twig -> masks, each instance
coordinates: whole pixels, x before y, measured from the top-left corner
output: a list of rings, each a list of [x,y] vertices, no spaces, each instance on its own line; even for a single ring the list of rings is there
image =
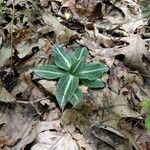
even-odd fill
[[[10,33],[11,47],[11,59],[10,57],[11,61],[11,70],[12,72],[13,65],[12,60],[13,62],[13,35],[14,25],[15,11],[15,0],[13,0],[13,4],[11,5],[13,5],[12,12],[12,17],[10,29]]]
[[[33,104],[39,102],[48,98],[51,98],[49,97],[44,97],[39,99],[38,99],[34,101],[16,101],[16,103],[27,104]]]

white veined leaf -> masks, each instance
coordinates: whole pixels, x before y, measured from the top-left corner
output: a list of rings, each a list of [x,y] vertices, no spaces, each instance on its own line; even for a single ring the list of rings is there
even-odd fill
[[[42,66],[38,66],[33,69],[33,71],[37,76],[47,79],[54,79],[62,77],[66,72],[54,65],[40,65]]]
[[[54,55],[54,61],[57,66],[65,70],[69,71],[71,67],[72,63],[71,64],[71,60],[67,54],[68,53],[65,53],[62,47],[57,45],[54,45],[53,49]]]
[[[74,106],[82,102],[83,100],[84,95],[83,95],[82,91],[78,88],[77,88],[71,99],[68,101]]]
[[[84,61],[85,63],[88,55],[88,51],[86,47],[78,47],[80,48],[76,48],[73,54],[75,55],[78,60],[81,60],[79,59],[84,58]]]
[[[83,67],[85,64],[88,53],[88,52],[87,48],[83,47],[80,47],[76,49],[75,50],[73,53],[73,55],[76,59],[75,63],[74,61],[72,66],[71,69],[71,73],[75,75],[78,75],[81,71]]]
[[[73,65],[74,64],[78,61],[74,54],[69,52],[67,54],[66,52],[67,58],[68,56],[71,62],[71,66],[70,71]]]
[[[84,62],[84,58],[83,57],[79,60],[78,60],[72,65],[71,70],[71,74],[78,75],[81,71],[82,69],[85,64]]]
[[[78,77],[74,76],[70,74],[66,74],[60,78],[57,85],[56,94],[56,98],[58,102],[60,107],[63,109],[69,100],[70,100],[77,88],[79,81]]]
[[[92,81],[90,80],[84,79],[86,80],[82,80],[83,85],[84,85],[90,88],[104,88],[105,87],[105,83],[101,80],[103,79],[97,79]]]
[[[85,66],[80,73],[78,77],[81,79],[85,79],[92,80],[98,79],[100,77],[109,70],[108,67],[102,64],[86,64]]]

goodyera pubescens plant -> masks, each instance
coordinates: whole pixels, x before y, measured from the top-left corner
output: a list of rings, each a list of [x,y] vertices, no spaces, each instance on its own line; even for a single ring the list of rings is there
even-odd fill
[[[84,85],[90,88],[103,88],[106,86],[103,82],[100,77],[109,70],[107,66],[99,63],[95,63],[89,64],[86,61],[88,54],[88,50],[84,47],[75,49],[75,51],[71,53],[67,52],[65,52],[61,46],[55,44],[53,48],[53,50],[54,64],[48,64],[40,66],[34,67],[33,72],[38,76],[47,79],[56,79],[60,78],[58,81],[56,89],[56,98],[61,108],[64,109],[64,108],[69,101],[73,106],[79,103],[83,100],[83,95],[80,89],[79,88],[79,82]]]

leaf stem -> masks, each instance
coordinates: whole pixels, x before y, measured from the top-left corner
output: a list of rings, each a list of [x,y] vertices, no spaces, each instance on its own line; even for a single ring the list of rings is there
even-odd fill
[[[13,4],[11,5],[13,5],[12,10],[12,17],[10,29],[10,38],[11,46],[10,44],[11,48],[11,59],[10,57],[11,61],[11,71],[9,72],[12,72],[13,64],[12,60],[13,62],[13,34],[14,26],[15,12],[15,0],[13,0]]]

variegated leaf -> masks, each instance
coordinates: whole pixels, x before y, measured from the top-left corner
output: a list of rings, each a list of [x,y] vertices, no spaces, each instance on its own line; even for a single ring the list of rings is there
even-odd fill
[[[85,64],[84,62],[84,58],[83,57],[79,60],[78,60],[72,65],[71,70],[71,74],[78,75],[81,71],[82,69]]]
[[[54,61],[57,66],[65,70],[69,71],[71,67],[72,63],[71,64],[71,59],[69,57],[67,53],[65,53],[62,47],[55,44],[53,48],[54,56]]]
[[[78,87],[77,89],[70,100],[68,101],[74,106],[82,102],[84,96],[82,92]]]
[[[90,88],[104,88],[105,86],[104,81],[103,83],[102,79],[97,79],[93,81],[85,79],[86,80],[82,80],[83,85],[84,85]]]
[[[63,109],[69,100],[70,100],[77,88],[79,81],[78,77],[74,76],[70,74],[65,74],[63,77],[62,76],[58,82],[56,92],[56,98],[61,108]]]
[[[78,47],[80,48],[76,48],[73,54],[75,55],[78,60],[81,60],[79,59],[84,58],[84,62],[86,62],[86,59],[88,55],[88,51],[86,47]]]
[[[78,77],[81,79],[85,79],[92,80],[98,79],[100,77],[106,72],[109,70],[108,67],[102,64],[86,64],[85,66],[80,73]]]
[[[37,76],[47,79],[54,79],[62,77],[65,73],[65,71],[62,71],[64,70],[58,68],[57,66],[53,65],[41,65],[43,66],[38,66],[33,69],[33,71]]]

